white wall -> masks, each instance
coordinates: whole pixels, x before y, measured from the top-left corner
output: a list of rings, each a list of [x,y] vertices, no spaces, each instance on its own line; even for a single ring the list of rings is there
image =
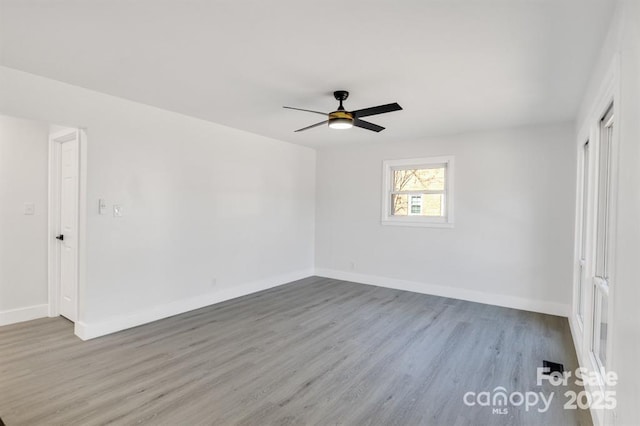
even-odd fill
[[[315,154],[313,150],[274,140],[2,67],[0,71],[0,112],[76,127],[87,127],[87,204],[86,281],[81,284],[80,322],[75,331],[84,337],[91,337],[290,281],[312,274],[314,248]],[[98,214],[98,201],[105,198],[110,209],[114,203],[123,206],[124,218]]]
[[[317,153],[317,191],[316,266],[318,274],[442,295],[551,313],[567,315],[571,296],[575,155],[573,151],[573,123],[523,128],[426,139],[409,143],[380,144],[372,143],[322,149]],[[382,160],[415,158],[440,155],[455,155],[455,228],[447,229],[385,226],[380,225],[381,205]]]
[[[0,325],[47,315],[47,189],[48,151],[48,124],[0,115]],[[33,215],[24,215],[25,203],[33,203],[35,207]]]
[[[603,420],[606,424],[631,425],[640,425],[640,369],[637,364],[640,359],[640,317],[638,310],[640,295],[638,264],[640,253],[640,52],[640,5],[637,0],[629,1],[620,1],[606,41],[588,87],[577,123],[579,130],[589,123],[599,90],[606,79],[606,73],[613,62],[617,61],[619,68],[619,102],[615,125],[619,128],[618,149],[618,161],[617,228],[614,234],[616,260],[614,268],[615,279],[612,283],[612,305],[614,321],[612,330],[613,356],[610,367],[621,378],[615,388],[617,401],[616,418],[609,412],[604,413]],[[588,337],[583,340],[575,321],[572,326],[583,366],[588,366]]]

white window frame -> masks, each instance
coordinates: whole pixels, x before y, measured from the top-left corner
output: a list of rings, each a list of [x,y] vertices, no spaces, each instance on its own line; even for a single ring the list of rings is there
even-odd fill
[[[581,219],[581,206],[576,202],[575,239],[574,261],[575,259],[574,277],[573,308],[569,323],[580,365],[588,369],[590,374],[595,373],[599,380],[598,384],[586,383],[585,390],[592,393],[610,390],[615,391],[615,387],[608,387],[603,378],[601,368],[592,350],[594,324],[599,324],[601,311],[594,310],[593,306],[597,298],[595,272],[598,185],[600,140],[602,136],[600,124],[612,104],[614,120],[621,115],[620,91],[619,54],[615,54],[605,73],[598,91],[584,117],[577,139],[577,148],[581,148],[587,139],[589,142],[589,176],[587,180],[587,207],[585,236],[586,242],[584,273],[586,278],[582,287],[583,319],[579,318],[577,302],[578,298],[577,292],[581,289],[578,282],[580,271],[579,265],[581,252],[579,242]],[[617,368],[615,355],[613,350],[616,336],[615,306],[616,294],[616,233],[618,173],[619,124],[614,121],[611,146],[609,218],[609,250],[608,257],[610,285],[606,288],[609,300],[607,312],[607,327],[609,331],[606,344],[606,370],[615,372]],[[607,410],[600,406],[590,406],[594,425],[613,423],[614,415],[613,410]],[[581,201],[581,186],[576,184],[576,199]],[[582,172],[579,164],[576,173]],[[581,182],[579,174],[577,182]],[[579,161],[583,159],[578,156]]]
[[[612,300],[610,293],[613,272],[614,250],[612,243],[614,227],[613,228],[614,218],[611,214],[615,212],[615,195],[612,191],[616,190],[614,170],[617,176],[617,166],[616,157],[612,157],[617,151],[614,145],[613,131],[617,132],[615,106],[613,102],[606,110],[598,124],[598,132],[599,136],[597,156],[596,193],[594,208],[594,246],[593,265],[592,320],[590,337],[590,354],[595,370],[601,373],[611,370],[611,351],[610,344],[612,326],[611,322]],[[603,138],[603,133],[607,133],[608,150],[607,159],[606,181],[603,189],[601,185],[601,173],[603,173],[601,159]],[[601,302],[607,303],[606,319],[607,328],[606,347],[601,348],[601,332],[600,325],[602,318],[602,306]],[[604,240],[603,252],[600,254],[599,245],[601,235]],[[599,351],[605,352],[606,365],[602,361]],[[603,195],[605,198],[602,212],[600,209]],[[598,270],[598,263],[602,261],[602,272]],[[601,213],[605,217],[601,224]]]
[[[382,216],[381,225],[425,227],[454,228],[454,156],[439,156],[433,157],[409,159],[387,160],[383,161],[382,206]],[[391,214],[391,195],[393,191],[393,174],[394,170],[410,169],[433,168],[439,166],[445,166],[444,211],[444,216],[434,217],[417,215],[413,215],[408,212],[407,216],[395,216]],[[420,191],[421,194],[426,192]]]

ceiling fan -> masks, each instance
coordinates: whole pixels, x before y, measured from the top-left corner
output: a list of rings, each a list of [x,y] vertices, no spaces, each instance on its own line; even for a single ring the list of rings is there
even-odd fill
[[[393,103],[352,111],[346,111],[343,106],[343,102],[348,98],[350,92],[343,90],[334,91],[334,98],[339,101],[339,107],[335,111],[327,113],[305,109],[284,106],[283,108],[320,114],[327,117],[327,119],[318,123],[294,131],[299,132],[326,124],[333,129],[348,129],[354,126],[373,131],[378,133],[386,128],[360,119],[364,117],[401,110],[403,108],[397,103]]]

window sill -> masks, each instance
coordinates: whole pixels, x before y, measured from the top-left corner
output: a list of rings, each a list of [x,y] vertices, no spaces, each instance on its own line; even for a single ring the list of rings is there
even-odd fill
[[[384,226],[394,226],[415,227],[438,228],[454,228],[454,223],[450,222],[437,222],[402,220],[382,220],[381,223]]]

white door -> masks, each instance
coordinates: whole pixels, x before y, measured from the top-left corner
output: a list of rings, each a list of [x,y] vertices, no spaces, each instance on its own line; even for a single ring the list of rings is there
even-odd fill
[[[78,224],[79,170],[79,136],[77,130],[69,140],[60,143],[59,168],[60,173],[59,210],[59,233],[57,237],[60,247],[58,259],[60,263],[58,270],[60,274],[59,278],[60,286],[59,311],[61,315],[75,322],[77,318],[78,268]]]

